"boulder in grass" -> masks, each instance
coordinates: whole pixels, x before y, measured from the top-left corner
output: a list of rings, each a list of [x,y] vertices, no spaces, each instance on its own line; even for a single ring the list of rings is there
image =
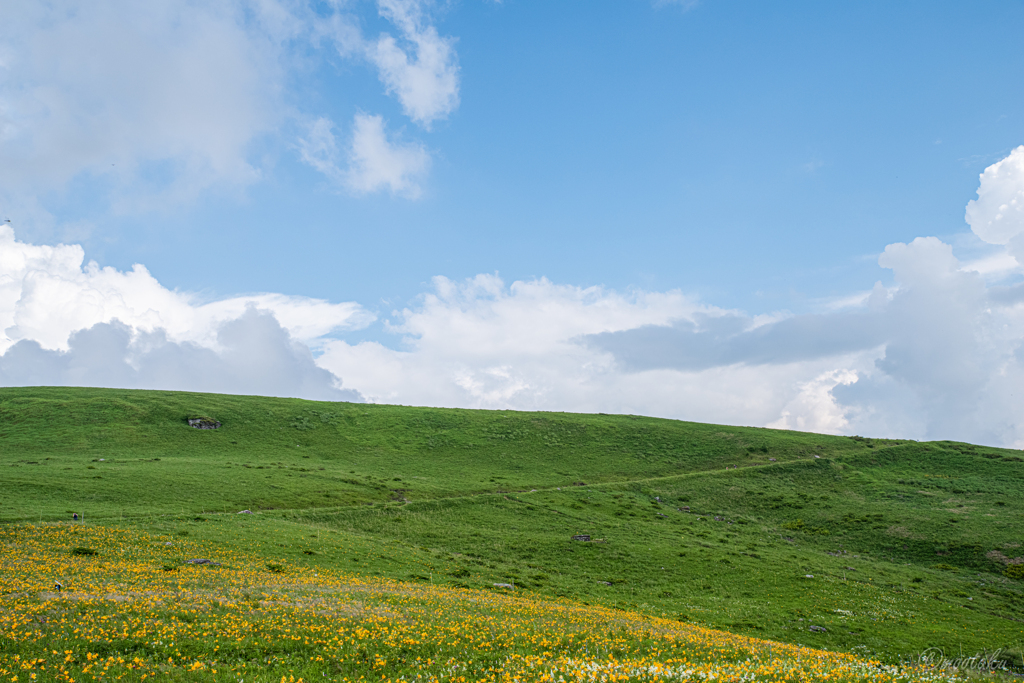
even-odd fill
[[[217,429],[221,427],[221,423],[211,418],[203,417],[198,417],[196,418],[188,418],[188,423],[191,428],[208,430],[211,429]]]

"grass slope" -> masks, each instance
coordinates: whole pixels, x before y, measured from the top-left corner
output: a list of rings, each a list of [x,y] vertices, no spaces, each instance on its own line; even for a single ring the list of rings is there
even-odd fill
[[[486,587],[511,582],[521,591],[646,613],[755,636],[898,661],[934,647],[952,654],[999,650],[1018,667],[1024,638],[1024,590],[1009,561],[1024,554],[1021,453],[964,444],[860,439],[624,416],[449,410],[164,392],[50,388],[0,389],[0,521],[12,524],[66,520],[72,512],[84,513],[86,524],[111,524],[249,549],[282,566],[358,573],[450,587]],[[208,416],[223,423],[219,430],[191,430],[186,419]],[[592,542],[572,541],[577,534],[590,534]]]

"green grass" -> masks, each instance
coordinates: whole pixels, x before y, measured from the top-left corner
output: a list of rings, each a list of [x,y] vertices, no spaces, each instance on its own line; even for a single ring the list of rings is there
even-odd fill
[[[1001,558],[1024,556],[1024,462],[1020,452],[955,443],[861,439],[626,416],[451,410],[164,392],[50,388],[0,389],[0,521],[10,524],[67,520],[72,512],[85,513],[85,524],[110,524],[252,549],[276,565],[318,567],[448,586],[485,587],[508,582],[534,594],[638,611],[766,638],[900,661],[935,646],[951,653],[1000,650],[1019,667],[1024,635],[1024,587]],[[223,422],[219,430],[191,430],[186,419],[200,415]],[[589,534],[592,542],[571,541],[576,534]]]

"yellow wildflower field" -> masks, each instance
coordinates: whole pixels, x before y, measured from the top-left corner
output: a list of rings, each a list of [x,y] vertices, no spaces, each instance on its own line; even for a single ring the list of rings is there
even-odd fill
[[[590,681],[946,681],[952,677],[943,672],[888,666],[854,656],[753,639],[635,613],[517,593],[436,587],[270,563],[244,550],[108,527],[60,525],[25,525],[0,529],[0,681],[186,680],[253,681]]]

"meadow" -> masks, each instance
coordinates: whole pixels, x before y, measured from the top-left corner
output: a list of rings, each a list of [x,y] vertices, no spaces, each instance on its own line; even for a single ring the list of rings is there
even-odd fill
[[[898,669],[930,651],[952,659],[978,654],[1020,671],[1023,625],[1021,452],[959,444],[850,438],[622,416],[431,409],[165,392],[32,388],[0,390],[0,530],[3,534],[1,674],[58,676],[56,653],[67,659],[65,677],[89,667],[135,680],[152,674],[229,680],[299,678],[498,680],[505,673],[520,680],[592,680],[698,678],[797,680],[949,675]],[[221,421],[219,430],[192,430],[190,416]],[[218,566],[181,564],[191,555],[216,558]],[[75,547],[95,549],[97,555],[73,555]]]
[[[197,680],[360,680],[497,681],[542,680],[596,681],[688,679],[759,680],[954,681],[948,673],[904,670],[854,656],[748,638],[630,612],[498,592],[428,586],[264,563],[238,550],[111,528],[62,525],[8,527],[0,536],[2,654],[0,675],[12,680]]]

